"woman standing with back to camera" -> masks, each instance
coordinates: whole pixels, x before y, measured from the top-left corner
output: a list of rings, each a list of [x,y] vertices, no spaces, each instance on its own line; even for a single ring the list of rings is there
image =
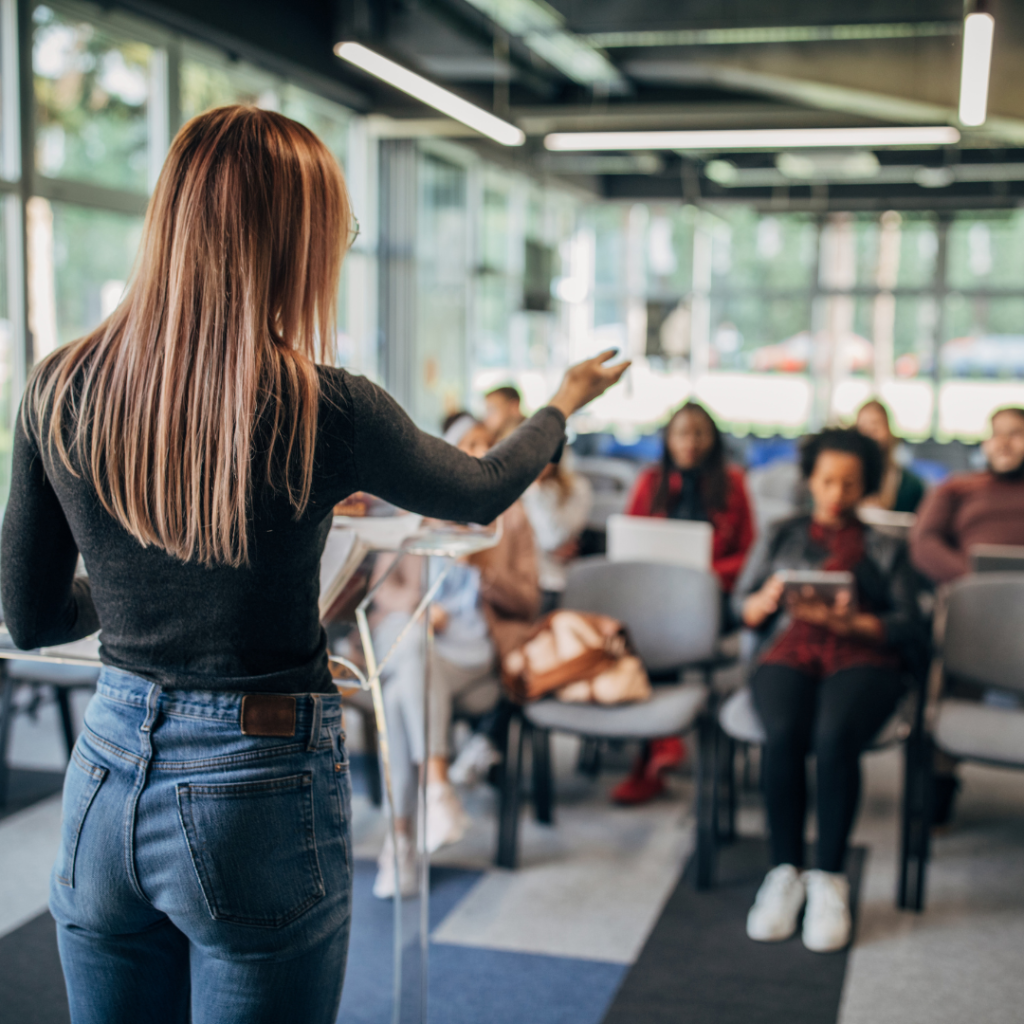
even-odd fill
[[[194,118],[177,135],[149,206],[134,277],[119,307],[96,331],[52,354],[31,374],[15,434],[11,490],[2,536],[2,598],[10,635],[23,648],[67,642],[101,629],[103,669],[66,775],[61,847],[52,877],[51,900],[74,1024],[334,1022],[339,1004],[348,943],[351,897],[350,793],[340,709],[317,611],[319,563],[335,503],[358,488],[429,516],[489,523],[518,497],[563,444],[565,418],[620,378],[624,366],[604,367],[611,352],[570,369],[552,403],[481,460],[420,432],[386,392],[329,364],[339,270],[352,218],[343,177],[333,157],[308,129],[276,113],[230,106]],[[89,581],[73,576],[80,551],[89,569]]]

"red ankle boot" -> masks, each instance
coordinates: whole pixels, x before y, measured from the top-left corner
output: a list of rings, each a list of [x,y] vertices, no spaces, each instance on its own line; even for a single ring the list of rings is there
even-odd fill
[[[610,795],[613,802],[624,805],[638,805],[648,802],[665,791],[665,784],[661,776],[663,772],[682,763],[686,755],[686,747],[679,737],[669,737],[650,741],[645,745],[634,766],[630,776],[612,790]]]

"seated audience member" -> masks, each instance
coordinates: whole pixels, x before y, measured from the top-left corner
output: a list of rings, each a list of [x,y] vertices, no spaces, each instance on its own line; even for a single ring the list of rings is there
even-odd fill
[[[538,552],[540,585],[542,594],[542,613],[556,608],[566,585],[566,564],[578,555],[578,539],[587,523],[593,500],[591,485],[585,477],[572,471],[567,452],[560,462],[549,464],[521,498],[534,533]]]
[[[913,575],[903,543],[863,525],[856,517],[857,503],[879,487],[885,466],[877,444],[855,430],[830,429],[805,440],[800,463],[812,497],[812,512],[778,522],[759,540],[740,576],[733,595],[735,612],[762,639],[751,680],[754,702],[767,734],[762,772],[772,864],[746,920],[748,936],[759,941],[784,940],[794,933],[804,903],[803,942],[812,951],[829,951],[845,947],[850,935],[849,885],[842,871],[859,795],[861,754],[894,710],[903,693],[905,668],[920,670],[925,654]],[[785,604],[779,572],[789,568],[851,571],[856,581],[856,599],[827,604],[808,596]],[[804,871],[807,754],[816,753],[817,854],[814,870]]]
[[[954,476],[930,492],[922,503],[917,521],[910,534],[911,559],[917,568],[935,583],[947,583],[970,572],[969,549],[976,544],[1024,545],[1024,409],[1008,408],[996,412],[991,419],[991,434],[983,446],[988,468],[982,472]]]
[[[464,409],[460,409],[452,412],[445,416],[441,429],[442,436],[445,436],[454,424],[465,417],[469,417],[470,421],[475,419],[469,411]]]
[[[855,425],[858,431],[874,440],[878,445],[885,461],[882,483],[877,494],[867,496],[862,503],[891,511],[910,513],[916,512],[925,492],[925,486],[922,480],[909,470],[901,466],[895,458],[900,439],[892,433],[888,411],[880,401],[873,399],[864,404],[858,412]]]
[[[909,539],[911,558],[916,568],[936,584],[946,584],[970,572],[969,553],[972,546],[978,544],[1024,545],[1024,409],[1008,408],[994,412],[991,421],[991,435],[982,445],[988,468],[982,472],[954,476],[930,492],[923,501]],[[935,825],[947,825],[952,818],[959,781],[955,771],[956,761],[937,751],[933,775],[932,820]],[[936,610],[936,637],[940,639],[943,615]],[[963,696],[978,697],[977,691],[967,690]]]
[[[521,396],[517,388],[510,386],[502,386],[491,391],[485,395],[485,408],[484,425],[490,432],[495,442],[501,441],[520,425],[526,419],[521,410]]]
[[[754,523],[741,469],[727,465],[723,437],[709,413],[696,402],[687,402],[673,415],[665,429],[661,465],[650,468],[639,476],[626,507],[627,514],[709,522],[713,529],[712,567],[719,579],[724,597],[731,592],[754,537]],[[644,803],[664,791],[663,772],[681,762],[686,754],[680,738],[652,740],[644,749],[629,778],[612,791],[613,801],[626,804]],[[729,620],[728,603],[724,603],[723,625]]]
[[[416,848],[413,836],[418,767],[427,757],[427,848],[432,851],[461,839],[468,820],[449,778],[449,734],[455,699],[479,716],[493,708],[500,696],[496,667],[498,660],[522,642],[539,610],[539,591],[533,534],[520,501],[503,513],[503,535],[497,546],[456,562],[443,582],[431,608],[435,639],[431,671],[428,750],[424,751],[423,693],[425,662],[423,628],[414,625],[381,674],[387,715],[401,892],[409,895],[416,889]],[[423,559],[406,556],[381,587],[374,600],[372,623],[375,649],[389,651],[422,595]],[[479,423],[466,415],[451,425],[444,438],[472,456],[481,458],[490,448],[491,434]],[[379,859],[374,895],[387,899],[395,893],[394,858],[389,837]],[[444,561],[431,558],[428,573],[435,578]],[[379,578],[391,560],[380,559],[375,575]]]

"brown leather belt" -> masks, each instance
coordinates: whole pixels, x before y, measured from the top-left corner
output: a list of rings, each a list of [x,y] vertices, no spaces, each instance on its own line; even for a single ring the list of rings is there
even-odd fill
[[[296,698],[290,695],[274,694],[246,694],[242,699],[240,721],[241,732],[246,735],[269,737],[291,737],[295,735],[296,723]]]

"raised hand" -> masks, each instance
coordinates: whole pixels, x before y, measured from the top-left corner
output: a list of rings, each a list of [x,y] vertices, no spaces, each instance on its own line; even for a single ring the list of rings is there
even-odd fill
[[[549,404],[558,409],[568,418],[572,414],[599,396],[618,381],[630,365],[630,361],[624,361],[612,366],[605,365],[616,353],[617,349],[608,349],[596,356],[572,366],[566,371],[558,391]]]

